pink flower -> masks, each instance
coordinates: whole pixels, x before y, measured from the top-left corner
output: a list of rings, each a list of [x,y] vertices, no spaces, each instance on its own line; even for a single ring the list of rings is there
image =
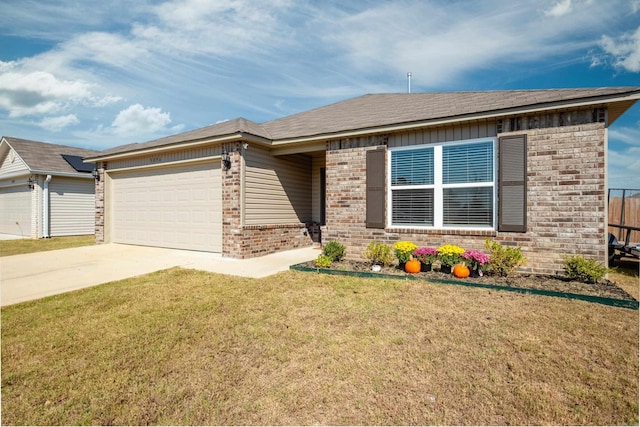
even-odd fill
[[[480,267],[490,262],[489,256],[480,251],[472,250],[466,250],[462,255],[462,257],[470,262],[472,268],[477,270]]]

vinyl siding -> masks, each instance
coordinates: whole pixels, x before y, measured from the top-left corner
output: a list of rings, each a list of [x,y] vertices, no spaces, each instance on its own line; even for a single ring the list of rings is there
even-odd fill
[[[312,217],[312,162],[310,157],[303,155],[294,155],[275,157],[270,155],[268,151],[253,146],[244,152],[245,166],[244,209],[244,225],[260,225],[302,223],[311,221]]]
[[[54,176],[49,185],[50,209],[50,233],[51,237],[77,235],[88,235],[95,233],[95,210],[94,179],[79,179],[60,177]]]
[[[15,152],[11,149],[9,149],[6,156],[4,158],[0,163],[0,175],[12,174],[23,171],[26,175],[29,171],[28,168]]]
[[[494,121],[481,122],[460,126],[444,127],[424,130],[419,132],[407,132],[395,134],[389,136],[388,146],[392,148],[395,147],[447,142],[488,137],[495,137],[497,133],[496,125]]]

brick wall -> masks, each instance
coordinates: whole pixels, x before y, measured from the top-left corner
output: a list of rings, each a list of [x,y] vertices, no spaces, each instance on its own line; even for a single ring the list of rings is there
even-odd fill
[[[347,258],[361,258],[368,243],[375,240],[391,244],[401,240],[410,240],[419,245],[436,247],[448,243],[459,245],[467,249],[483,250],[485,238],[493,238],[503,244],[520,246],[528,261],[522,270],[542,274],[554,274],[561,269],[564,256],[568,254],[579,254],[606,263],[605,226],[605,132],[603,122],[582,125],[520,131],[513,134],[527,133],[528,140],[528,233],[499,233],[495,231],[433,231],[429,230],[409,231],[398,229],[369,229],[365,227],[366,199],[366,151],[385,144],[383,140],[361,139],[346,144],[342,141],[333,141],[328,144],[326,160],[327,186],[327,224],[323,229],[323,241],[336,240],[347,245]]]
[[[243,166],[241,144],[238,142],[225,144],[224,148],[230,153],[231,167],[228,171],[222,170],[222,189],[223,233],[222,256],[234,258],[250,258],[286,250],[309,246],[313,244],[311,237],[308,232],[304,234],[305,224],[297,223],[293,224],[261,225],[242,226],[242,172]]]

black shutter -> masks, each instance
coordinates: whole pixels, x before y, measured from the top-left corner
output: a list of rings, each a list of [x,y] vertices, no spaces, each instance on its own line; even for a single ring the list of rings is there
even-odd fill
[[[385,171],[386,167],[385,160],[385,149],[367,151],[366,162],[366,228],[385,228]]]
[[[527,226],[526,220],[527,214],[527,152],[526,135],[513,135],[499,138],[499,177],[498,196],[499,200],[498,219],[498,230],[508,232],[526,232]]]

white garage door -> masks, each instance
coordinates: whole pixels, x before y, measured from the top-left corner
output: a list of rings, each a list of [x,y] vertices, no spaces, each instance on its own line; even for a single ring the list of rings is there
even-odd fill
[[[220,166],[217,161],[187,165],[111,173],[111,188],[112,242],[215,252],[222,252],[222,236],[221,181]]]
[[[24,185],[0,188],[0,233],[27,236],[31,236],[31,191],[25,183]]]
[[[95,203],[94,180],[59,177],[54,177],[49,185],[50,205],[50,235],[54,237],[60,236],[81,235],[87,235],[94,234],[95,230]]]

